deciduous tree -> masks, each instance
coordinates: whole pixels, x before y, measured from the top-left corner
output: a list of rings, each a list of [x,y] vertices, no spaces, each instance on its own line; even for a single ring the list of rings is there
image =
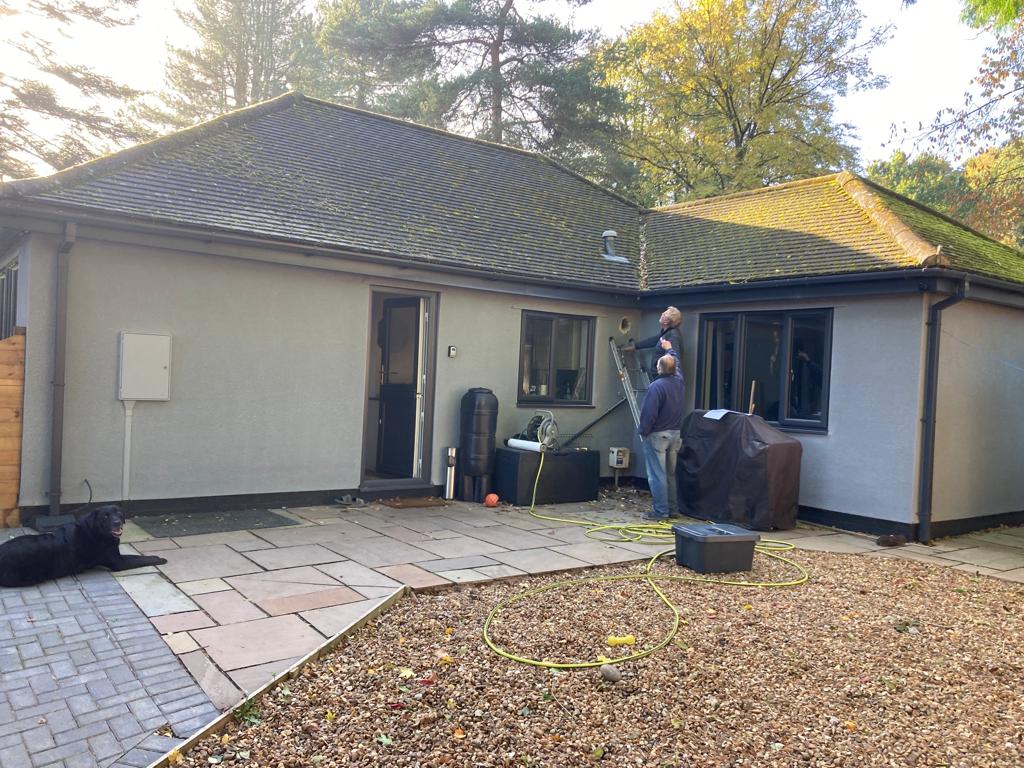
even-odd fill
[[[863,39],[857,38],[863,16],[852,0],[698,0],[671,13],[658,14],[604,54],[607,82],[624,93],[628,107],[622,120],[623,155],[639,164],[644,180],[640,190],[645,201],[658,203],[753,188],[850,166],[856,158],[850,140],[851,127],[834,119],[834,99],[851,89],[878,87],[884,81],[872,75],[867,54],[884,40],[888,30],[874,30]]]
[[[116,114],[118,104],[138,96],[136,91],[84,65],[69,63],[61,59],[55,39],[66,34],[73,23],[112,28],[129,25],[135,20],[132,12],[137,0],[0,0],[0,21],[10,29],[17,25],[25,27],[21,34],[8,37],[0,47],[0,178],[22,177],[49,170],[57,170],[83,161],[116,145],[138,139],[138,133]]]

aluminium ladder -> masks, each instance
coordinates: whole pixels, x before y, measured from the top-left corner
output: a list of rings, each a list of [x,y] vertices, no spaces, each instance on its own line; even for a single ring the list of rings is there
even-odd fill
[[[618,346],[612,337],[610,343],[613,358],[615,362],[624,395],[629,405],[635,424],[639,429],[642,400],[650,384],[649,372],[640,363],[636,350],[628,351]]]

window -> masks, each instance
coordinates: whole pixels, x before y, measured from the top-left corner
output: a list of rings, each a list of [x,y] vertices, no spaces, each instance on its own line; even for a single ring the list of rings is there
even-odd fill
[[[523,311],[522,319],[518,403],[591,404],[593,318],[559,315]]]
[[[705,409],[722,408],[746,412],[750,409],[767,420],[789,428],[819,430],[827,428],[828,383],[831,351],[832,311],[827,309],[780,312],[757,312],[703,315],[701,319],[701,336],[698,365],[698,403]]]

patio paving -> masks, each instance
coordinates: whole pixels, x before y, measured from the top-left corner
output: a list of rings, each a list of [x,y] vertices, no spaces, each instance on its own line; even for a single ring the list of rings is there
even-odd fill
[[[161,706],[196,701],[210,720],[217,711],[227,709],[331,637],[347,629],[404,585],[418,590],[642,560],[672,544],[607,543],[587,537],[585,528],[566,522],[539,520],[520,508],[489,508],[455,501],[446,507],[395,509],[373,504],[361,508],[313,507],[276,511],[299,523],[295,526],[155,539],[129,520],[122,540],[125,551],[158,552],[169,560],[166,565],[118,574],[97,573],[58,582],[62,589],[78,590],[74,603],[90,601],[83,591],[97,579],[106,584],[104,599],[132,613],[150,641],[145,651],[163,659],[168,676],[174,670],[195,691],[168,698],[169,689],[131,688],[140,698],[129,711],[143,730],[129,735],[109,729],[118,743],[156,754],[151,727]],[[798,548],[917,560],[1024,583],[1024,530],[1008,529],[892,549],[879,548],[871,537],[800,523],[795,530],[769,534],[766,538],[789,541]],[[0,764],[5,768],[71,767],[90,764],[58,752],[57,734],[75,732],[81,737],[61,736],[94,757],[106,749],[69,708],[67,715],[57,715],[52,747],[44,737],[27,757],[11,750],[26,749],[34,723],[24,722],[22,731],[0,730]],[[538,508],[541,514],[600,523],[639,522],[635,509],[597,503]],[[34,668],[36,645],[18,643],[15,670]],[[102,764],[133,765],[122,752]],[[0,647],[0,672],[14,656]],[[0,699],[0,713],[19,699]],[[38,640],[39,653],[50,653]]]

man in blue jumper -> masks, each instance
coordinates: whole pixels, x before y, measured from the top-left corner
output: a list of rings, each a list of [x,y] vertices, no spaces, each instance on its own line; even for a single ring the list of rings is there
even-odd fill
[[[678,353],[667,339],[662,339],[660,347],[668,353],[658,359],[657,366],[658,375],[648,389],[641,410],[639,430],[642,437],[647,475],[653,500],[653,512],[644,515],[646,520],[662,521],[678,514],[678,501],[676,471],[677,456],[681,446],[680,429],[682,425],[685,387],[680,368]]]

